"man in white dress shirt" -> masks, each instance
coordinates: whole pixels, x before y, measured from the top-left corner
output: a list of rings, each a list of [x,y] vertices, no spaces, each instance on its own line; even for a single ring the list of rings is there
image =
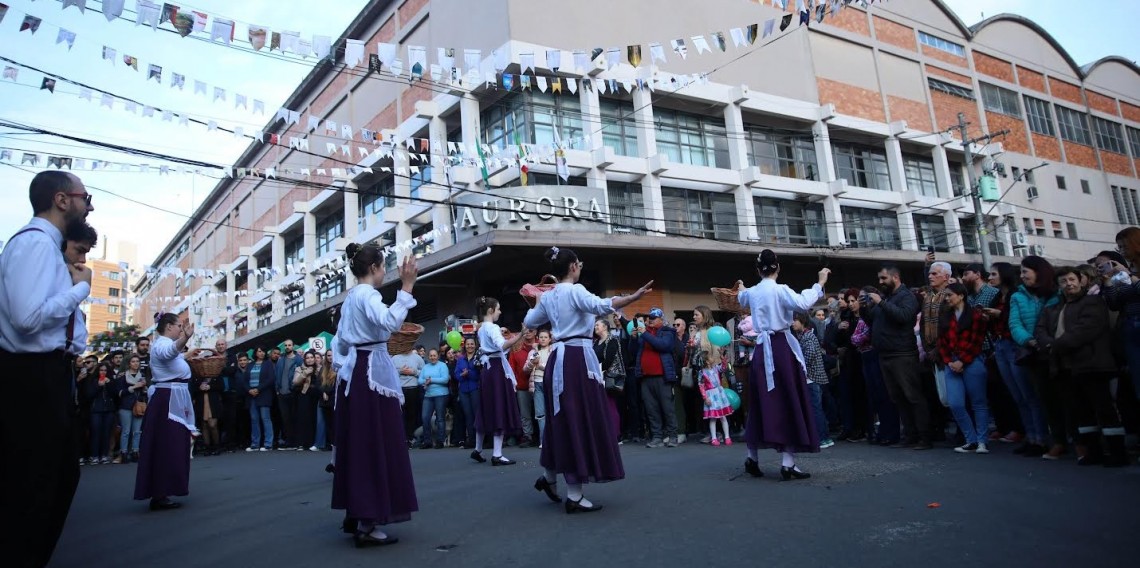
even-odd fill
[[[0,445],[8,455],[19,458],[0,460],[0,520],[6,529],[0,530],[0,546],[10,567],[44,566],[48,563],[63,528],[80,477],[74,435],[73,358],[86,350],[85,334],[75,333],[80,303],[90,295],[92,271],[82,264],[67,264],[61,251],[66,230],[70,224],[83,223],[92,210],[91,196],[77,176],[61,171],[47,171],[37,174],[30,183],[29,196],[35,217],[12,236],[0,257],[0,369],[4,369],[7,392],[0,399]]]

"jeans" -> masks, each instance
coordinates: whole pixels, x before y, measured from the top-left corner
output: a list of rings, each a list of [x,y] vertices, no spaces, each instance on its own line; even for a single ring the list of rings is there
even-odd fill
[[[533,399],[535,420],[538,428],[538,442],[540,446],[543,444],[546,418],[546,409],[544,393],[544,386],[543,382],[533,383],[534,387]]]
[[[475,435],[475,423],[476,415],[481,405],[480,390],[478,389],[469,392],[461,392],[459,396],[465,420],[465,429],[467,441],[473,443]],[[482,448],[475,448],[480,450]]]
[[[826,387],[814,382],[809,382],[808,386],[811,397],[812,408],[815,418],[815,422],[819,438],[822,441],[830,438],[828,424],[823,410],[822,399],[822,388]]]
[[[516,398],[519,409],[523,432],[524,436],[533,442],[534,438],[534,422],[533,418],[534,410],[534,395],[528,390],[516,391]]]
[[[90,458],[102,458],[107,457],[109,450],[109,446],[111,433],[116,416],[114,412],[108,411],[106,412],[91,412],[90,419],[90,424],[91,428],[90,435]]]
[[[917,353],[885,354],[879,353],[880,366],[885,384],[891,399],[899,412],[908,442],[930,443],[930,418],[928,402],[923,387],[922,370]]]
[[[438,444],[442,445],[446,428],[445,421],[445,411],[448,400],[448,395],[442,395],[440,396],[424,397],[422,404],[422,444],[427,445],[433,440]],[[431,420],[434,412],[435,418],[435,429],[434,438],[432,435],[432,424]]]
[[[121,431],[120,440],[120,452],[125,455],[129,451],[138,452],[141,433],[142,417],[137,417],[133,415],[133,411],[129,409],[120,409],[118,413]]]
[[[1028,442],[1043,445],[1047,443],[1048,433],[1043,407],[1031,380],[1030,371],[1026,368],[1016,364],[1017,347],[1013,339],[1001,339],[994,344],[995,356],[999,371],[1006,386],[1018,409]]]
[[[271,408],[263,406],[258,406],[251,401],[250,411],[251,423],[251,448],[263,447],[267,449],[271,449],[273,445],[274,437],[271,415]]]
[[[867,433],[869,438],[873,436],[878,442],[900,442],[900,422],[898,410],[890,398],[884,381],[879,357],[877,352],[873,350],[862,353],[862,368],[866,386],[868,417],[878,416],[878,427],[877,432],[872,432],[870,427]]]
[[[650,433],[651,441],[659,441],[665,438],[674,438],[677,434],[677,424],[675,414],[675,400],[672,385],[665,382],[662,376],[641,377],[642,397],[650,425]]]
[[[985,366],[981,359],[975,359],[959,373],[953,372],[948,366],[945,372],[946,394],[950,409],[968,444],[986,444],[989,418],[986,394],[986,380],[987,376]],[[973,416],[973,421],[965,407],[968,395]]]

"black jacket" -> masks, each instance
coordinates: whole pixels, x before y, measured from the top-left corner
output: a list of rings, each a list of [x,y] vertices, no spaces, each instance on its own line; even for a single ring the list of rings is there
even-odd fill
[[[1112,332],[1108,322],[1109,309],[1102,296],[1090,296],[1086,294],[1075,300],[1067,300],[1045,307],[1038,319],[1034,335],[1040,349],[1048,355],[1051,375],[1056,376],[1060,371],[1067,370],[1074,376],[1109,376],[1119,371],[1112,353]],[[1055,337],[1062,309],[1064,307],[1064,333],[1059,337]]]
[[[872,330],[872,344],[880,355],[918,354],[918,350],[915,332],[916,319],[920,309],[918,299],[911,290],[904,285],[900,285],[891,295],[884,297],[879,304],[863,307],[868,309]]]

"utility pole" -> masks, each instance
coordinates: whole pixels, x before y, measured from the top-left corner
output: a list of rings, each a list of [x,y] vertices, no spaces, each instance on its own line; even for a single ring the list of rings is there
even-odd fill
[[[988,238],[989,232],[985,225],[981,207],[981,203],[979,187],[974,171],[973,161],[972,144],[981,141],[986,141],[1009,133],[1008,129],[973,139],[968,138],[968,124],[964,113],[958,113],[958,127],[962,141],[969,186],[973,204],[975,224],[978,230],[979,242],[984,269],[988,270],[992,264]]]

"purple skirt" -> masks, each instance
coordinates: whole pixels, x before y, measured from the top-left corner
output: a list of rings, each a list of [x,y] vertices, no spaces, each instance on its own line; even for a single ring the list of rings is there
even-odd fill
[[[745,439],[749,448],[769,448],[781,452],[805,453],[819,452],[819,438],[815,427],[810,393],[805,373],[788,344],[787,336],[783,333],[777,333],[771,336],[774,368],[774,390],[768,392],[763,351],[757,348],[749,373],[748,408],[745,431]]]
[[[185,426],[168,418],[171,391],[165,388],[156,389],[148,403],[141,427],[141,438],[139,444],[139,460],[136,472],[134,500],[159,499],[171,496],[184,496],[188,494],[192,434]]]
[[[516,392],[516,388],[506,375],[501,358],[491,357],[487,367],[482,371],[480,379],[480,404],[477,408],[475,424],[478,433],[494,435],[515,436],[522,434],[521,421]]]
[[[366,362],[370,352],[358,350],[350,387],[351,394],[346,397],[342,388],[337,388],[335,431],[336,449],[332,499],[332,508],[346,511],[346,518],[364,522],[386,524],[408,521],[418,507],[400,404],[398,398],[383,396],[369,388]]]
[[[564,476],[568,484],[615,481],[625,478],[616,431],[612,425],[605,386],[588,377],[582,346],[565,346],[563,387],[558,414],[554,414],[554,397],[553,380],[549,381],[544,393],[547,412],[540,462],[542,466]],[[557,355],[552,353],[545,368],[553,370],[557,362]]]

